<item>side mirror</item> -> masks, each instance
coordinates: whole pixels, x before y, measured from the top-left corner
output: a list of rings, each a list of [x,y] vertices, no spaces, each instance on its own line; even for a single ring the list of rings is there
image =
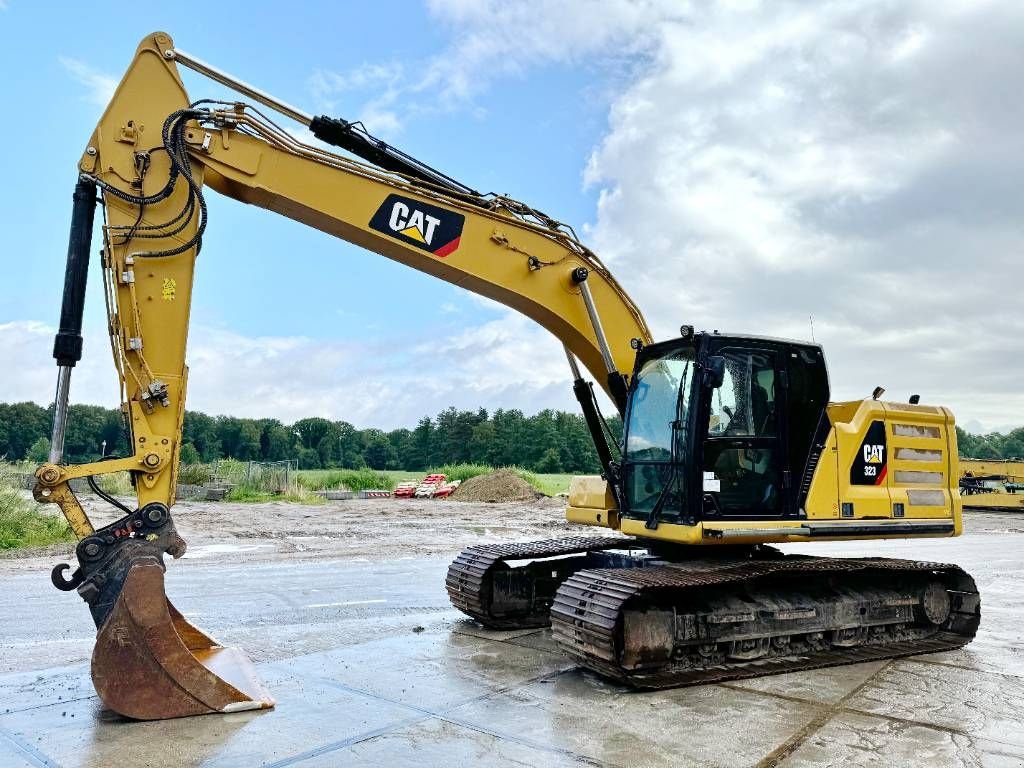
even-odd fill
[[[710,389],[715,389],[721,387],[724,381],[725,369],[725,359],[721,356],[712,356],[707,359],[703,373],[703,387]]]

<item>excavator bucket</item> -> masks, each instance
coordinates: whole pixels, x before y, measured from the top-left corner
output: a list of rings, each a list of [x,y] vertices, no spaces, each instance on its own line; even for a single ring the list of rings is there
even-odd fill
[[[153,502],[109,525],[84,536],[75,547],[80,566],[70,579],[65,576],[68,564],[59,564],[50,576],[55,586],[64,591],[76,590],[87,603],[98,630],[92,658],[92,678],[99,697],[109,709],[132,719],[152,720],[270,708],[275,702],[259,679],[250,660],[238,649],[224,647],[189,623],[168,600],[164,588],[164,554],[179,557],[185,553],[185,543],[176,532],[168,506]]]
[[[92,677],[97,692],[106,706],[127,717],[143,720],[163,719],[214,713],[226,713],[274,707],[274,701],[259,679],[251,662],[240,649],[223,647],[188,622],[167,599],[164,590],[163,567],[157,562],[133,564],[129,569],[122,589],[111,612],[99,630],[92,658]]]

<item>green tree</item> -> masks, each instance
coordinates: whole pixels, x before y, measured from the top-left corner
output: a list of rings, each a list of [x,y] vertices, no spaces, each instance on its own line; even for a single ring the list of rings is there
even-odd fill
[[[424,416],[418,423],[411,435],[407,462],[409,463],[403,468],[413,470],[424,470],[436,463],[434,452],[434,443],[435,431],[432,418]]]
[[[498,464],[497,453],[494,449],[495,437],[496,432],[494,422],[487,420],[482,421],[472,428],[468,449],[469,461],[473,463],[480,463],[494,465]]]
[[[554,447],[549,447],[544,453],[538,461],[534,465],[533,470],[539,473],[559,473],[563,471],[560,457],[558,449]]]
[[[306,448],[298,448],[297,455],[298,464],[300,469],[320,469],[320,454],[314,449]]]
[[[19,460],[25,458],[29,447],[41,437],[45,437],[49,434],[52,417],[47,410],[33,403],[25,402],[0,406],[0,436],[4,441],[0,446],[0,456],[4,456],[11,460]]]
[[[260,456],[263,461],[281,461],[290,458],[294,452],[295,437],[292,431],[276,419],[261,419],[260,424]]]
[[[363,454],[364,446],[362,433],[351,424],[344,421],[334,423],[334,427],[339,453],[338,463],[341,467],[354,469],[366,466],[366,462]]]
[[[208,463],[224,457],[215,419],[200,412],[186,411],[183,424],[183,442],[193,443],[199,453],[202,461]]]
[[[495,428],[494,443],[491,451],[493,465],[509,466],[514,465],[527,466],[524,439],[527,426],[522,412],[517,409],[507,410],[497,409],[494,414],[492,420]]]
[[[397,454],[387,437],[382,431],[374,429],[364,431],[363,438],[365,446],[363,456],[367,466],[373,469],[384,469],[395,468],[397,463]]]
[[[195,446],[191,442],[182,444],[180,451],[180,463],[186,465],[192,465],[201,463],[201,458],[199,453]]]
[[[340,466],[340,461],[339,440],[329,432],[323,435],[316,447],[317,452],[320,458],[320,465],[323,467],[331,467]]]
[[[41,464],[49,461],[50,444],[50,440],[45,437],[39,437],[29,448],[25,457],[34,464]]]
[[[324,438],[332,434],[336,429],[329,419],[318,417],[305,418],[295,422],[292,427],[293,431],[297,434],[303,448],[316,449]]]
[[[395,457],[394,466],[389,468],[402,469],[407,469],[414,468],[411,463],[412,447],[412,432],[407,429],[396,429],[387,433],[387,438],[394,452]]]

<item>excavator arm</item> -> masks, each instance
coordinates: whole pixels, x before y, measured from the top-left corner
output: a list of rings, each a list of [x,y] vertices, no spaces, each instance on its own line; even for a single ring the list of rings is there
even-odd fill
[[[600,261],[563,225],[522,203],[503,196],[481,194],[370,136],[358,124],[306,114],[174,48],[169,35],[157,32],[143,40],[79,161],[61,321],[54,349],[59,371],[51,459],[37,471],[36,499],[59,504],[78,538],[79,569],[68,579],[59,565],[51,577],[59,589],[77,589],[88,603],[99,631],[93,662],[93,678],[105,704],[125,715],[149,719],[272,705],[244,656],[217,644],[187,623],[162,594],[163,553],[178,557],[186,549],[171,522],[187,386],[186,346],[195,265],[207,220],[206,189],[273,211],[513,308],[550,330],[565,346],[579,398],[603,463],[610,467],[610,455],[600,429],[590,385],[584,382],[576,360],[594,376],[622,412],[635,347],[652,341],[642,314]],[[63,440],[71,373],[82,352],[81,327],[94,212],[99,192],[104,213],[102,263],[111,347],[122,390],[122,408],[130,436],[130,455],[74,466],[63,464]],[[135,511],[116,503],[124,514],[117,522],[95,530],[68,481],[126,469],[132,474],[139,502]],[[228,86],[262,105],[190,99],[179,76],[179,62]],[[320,139],[355,154],[370,164],[300,141],[266,115],[266,107],[306,126]],[[314,271],[316,267],[289,256],[278,268]],[[231,395],[243,400],[251,395],[240,376]]]

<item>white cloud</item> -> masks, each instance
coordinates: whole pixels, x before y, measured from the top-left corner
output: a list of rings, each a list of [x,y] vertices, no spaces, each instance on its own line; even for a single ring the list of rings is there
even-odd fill
[[[424,331],[401,338],[354,342],[316,340],[303,337],[250,337],[222,329],[192,325],[188,356],[190,371],[188,408],[208,413],[255,417],[273,416],[287,422],[313,415],[349,421],[357,425],[390,428],[414,425],[418,419],[452,405],[464,409],[519,408],[530,414],[543,408],[573,408],[566,360],[556,339],[520,315],[507,311],[499,318],[475,328],[434,339]],[[49,354],[55,329],[41,322],[0,323],[0,370],[12,372],[0,381],[0,402],[31,400],[44,404],[51,400],[57,371]],[[117,406],[116,376],[103,332],[97,330],[86,335],[85,356],[72,375],[72,402]]]
[[[59,62],[86,90],[83,98],[92,103],[104,106],[109,103],[119,82],[117,78],[99,71],[77,59],[61,56]]]
[[[1024,71],[1024,54],[1017,42],[1024,31],[1024,9],[1012,2],[954,6],[923,3],[835,2],[827,3],[721,3],[689,12],[683,23],[669,23],[655,12],[648,19],[658,38],[648,63],[611,106],[609,131],[590,159],[585,180],[601,191],[596,221],[587,236],[639,302],[658,335],[670,334],[682,322],[737,331],[809,337],[809,314],[831,362],[834,397],[861,397],[881,383],[898,399],[919,391],[927,402],[944,402],[963,418],[991,424],[1024,423],[1024,316],[1004,286],[1024,284],[1022,220],[1024,201],[1015,190],[1024,166],[1019,105],[1003,95]]]
[[[821,3],[733,1],[713,3],[656,2],[569,3],[547,0],[431,0],[430,10],[453,34],[453,43],[424,66],[421,79],[406,83],[404,103],[415,109],[416,93],[429,91],[436,105],[463,107],[498,78],[521,75],[553,62],[612,66],[621,86],[611,99],[608,131],[588,162],[583,182],[600,193],[596,219],[584,232],[637,300],[659,337],[673,333],[680,323],[807,338],[810,314],[829,355],[835,397],[860,397],[882,383],[895,398],[919,391],[927,401],[947,403],[965,419],[994,424],[1024,423],[1024,315],[1010,302],[992,302],[1005,285],[1024,283],[1019,223],[1024,207],[1017,188],[1024,160],[1019,107],[1011,86],[1024,72],[1024,8],[1010,0],[982,4],[836,0]]]
[[[364,64],[346,72],[337,72],[321,69],[316,70],[309,80],[309,87],[320,110],[332,114],[342,113],[355,115],[355,121],[361,121],[375,135],[390,139],[402,131],[403,121],[399,114],[398,103],[404,90],[403,85],[405,74],[403,66],[395,61],[381,64]],[[354,108],[354,112],[341,102],[341,98],[361,101],[360,106]]]
[[[427,0],[428,8],[437,21],[450,29],[454,42],[438,54],[409,67],[397,62],[363,64],[347,72],[315,71],[308,85],[321,108],[334,112],[351,110],[340,103],[341,96],[351,101],[368,94],[363,103],[352,111],[373,134],[396,135],[412,115],[462,108],[471,114],[480,115],[472,99],[502,78],[526,76],[530,70],[549,64],[579,61],[590,54],[601,53],[605,64],[620,63],[645,50],[654,37],[646,26],[652,13],[664,18],[675,18],[686,5],[676,0],[637,3],[630,0],[604,0],[596,13],[593,3],[576,3],[553,0],[506,2],[502,0]]]
[[[583,181],[600,194],[595,221],[583,231],[638,301],[659,337],[672,334],[682,321],[734,331],[808,337],[810,314],[830,358],[835,397],[860,397],[882,383],[895,398],[919,391],[927,401],[947,403],[964,419],[999,425],[1024,422],[1024,316],[1011,301],[993,299],[1024,280],[1019,185],[1024,158],[1020,108],[1012,86],[1024,72],[1024,8],[1011,0],[949,3],[835,0],[819,3],[730,0],[716,3],[646,2],[565,3],[552,0],[430,0],[431,13],[452,32],[452,44],[424,65],[421,76],[390,82],[389,108],[419,109],[417,94],[429,93],[432,105],[472,109],[472,98],[500,78],[523,76],[553,62],[595,64],[615,74],[619,88],[610,99],[608,131],[588,161]]]

